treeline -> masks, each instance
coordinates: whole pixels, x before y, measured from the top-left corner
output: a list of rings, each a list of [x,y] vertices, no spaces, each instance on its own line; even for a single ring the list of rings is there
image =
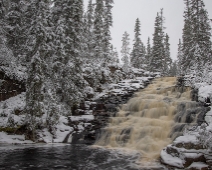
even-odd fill
[[[183,31],[182,40],[183,41],[179,40],[178,49],[178,56],[177,67],[178,75],[189,75],[191,84],[196,83],[202,82],[206,82],[211,83],[212,77],[212,50],[211,33],[211,29],[209,17],[204,4],[203,0],[184,0],[186,7],[184,13],[184,26]]]
[[[145,46],[140,37],[141,35],[141,24],[139,19],[137,18],[135,23],[134,34],[135,32],[133,43],[134,41],[132,51],[130,51],[129,35],[126,31],[123,35],[122,40],[122,48],[121,52],[122,60],[124,64],[123,69],[128,72],[130,67],[138,68],[147,70],[153,72],[160,72],[162,76],[166,76],[172,74],[172,60],[170,56],[170,52],[169,35],[164,31],[165,29],[164,25],[165,19],[163,15],[163,9],[161,9],[161,10],[157,15],[155,20],[155,24],[153,38],[153,43],[151,48],[150,37],[148,39],[147,45]]]

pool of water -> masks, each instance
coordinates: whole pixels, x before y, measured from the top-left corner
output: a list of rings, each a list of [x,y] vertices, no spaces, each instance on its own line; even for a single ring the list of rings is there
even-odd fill
[[[7,170],[11,169],[18,170],[24,169],[37,170],[39,169],[46,170],[56,169],[61,170],[65,169],[76,170],[130,170],[147,169],[143,167],[142,168],[140,163],[136,163],[141,159],[139,153],[135,152],[128,153],[121,151],[102,148],[97,147],[93,146],[81,145],[71,145],[67,144],[55,145],[48,145],[42,144],[44,145],[0,145],[0,170]],[[160,169],[162,168],[154,164],[154,168],[149,167],[148,169]]]

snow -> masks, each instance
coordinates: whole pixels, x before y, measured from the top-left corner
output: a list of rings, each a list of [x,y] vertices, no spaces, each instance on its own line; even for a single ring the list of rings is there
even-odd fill
[[[208,130],[212,129],[212,108],[210,105],[211,110],[210,111],[206,113],[205,118],[205,120],[208,124],[207,130],[208,128]]]
[[[70,121],[89,121],[94,120],[94,116],[92,115],[81,115],[79,116],[70,116],[68,117],[72,120]]]
[[[59,120],[59,122],[56,127],[57,131],[56,129],[56,136],[55,134],[56,138],[52,141],[55,143],[62,143],[67,135],[71,133],[72,131],[73,133],[73,128],[67,125],[68,123],[68,118],[64,116],[61,116]]]
[[[100,93],[94,91],[94,89],[88,86],[84,89],[87,94],[94,94],[94,98],[89,101],[85,101],[85,109],[84,115],[76,116],[71,116],[67,117],[60,115],[59,120],[57,124],[54,128],[55,128],[54,135],[53,132],[49,132],[50,129],[44,128],[38,132],[39,137],[38,142],[53,143],[62,143],[66,137],[70,136],[69,137],[68,141],[72,141],[72,134],[74,131],[73,127],[70,127],[68,119],[72,121],[78,121],[79,123],[77,126],[78,132],[82,132],[87,126],[92,125],[87,122],[94,120],[94,116],[92,115],[93,111],[89,109],[92,104],[96,104],[95,102],[91,102],[102,97],[106,97],[110,95],[122,95],[127,93],[130,91],[136,91],[139,89],[144,88],[144,83],[153,77],[138,77],[138,78],[123,80],[116,84],[106,84],[102,85],[103,91]],[[5,128],[10,127],[15,129],[24,124],[25,119],[25,115],[22,111],[24,110],[26,104],[25,100],[26,96],[26,92],[24,92],[14,97],[12,97],[7,100],[0,102],[0,128]],[[10,143],[14,144],[34,143],[31,141],[25,140],[25,135],[14,135],[8,134],[4,132],[0,132],[0,143]],[[109,76],[108,70],[104,70],[104,75]],[[47,118],[45,113],[42,118],[44,120]]]
[[[4,132],[0,132],[0,143],[15,144],[30,144],[35,143],[29,140],[25,140],[25,136],[23,135],[8,135],[8,134]]]
[[[195,84],[195,87],[199,89],[198,94],[198,100],[202,102],[205,102],[205,100],[207,97],[211,99],[212,101],[212,85],[209,85],[205,83],[197,83],[199,84]]]
[[[186,134],[188,133],[184,134],[184,136],[180,136],[175,139],[173,143],[175,144],[180,143],[198,143],[198,141],[196,135],[192,134]]]
[[[192,169],[192,168],[200,170],[203,168],[207,168],[209,166],[202,162],[193,162],[188,168],[188,169]]]
[[[187,158],[197,158],[203,155],[201,154],[203,153],[184,153],[184,156]]]
[[[183,168],[184,167],[183,164],[184,163],[181,159],[177,157],[173,157],[172,155],[168,154],[167,153],[165,150],[162,150],[161,153],[161,157],[163,161],[163,163],[174,166],[179,168]]]
[[[109,96],[108,95],[108,94],[121,95],[128,93],[130,91],[136,91],[140,89],[144,88],[144,82],[146,82],[153,78],[151,77],[137,77],[133,79],[126,79],[121,81],[116,84],[109,84],[106,86],[104,86],[104,90],[100,93],[96,93],[96,94],[93,99],[93,100],[105,97]]]
[[[0,102],[0,127],[6,127],[9,122],[8,123],[9,118],[12,118],[14,120],[14,124],[15,126],[19,126],[23,124],[25,116],[26,115],[16,115],[15,111],[22,111],[24,108],[26,103],[25,102],[25,93],[22,93],[14,97],[12,97],[4,101]]]
[[[46,143],[62,143],[67,136],[68,135],[70,134],[75,130],[67,124],[70,122],[68,122],[68,118],[64,116],[60,116],[59,121],[55,128],[56,128],[55,134],[51,134],[48,130],[47,128],[42,129],[42,130],[39,134],[40,138],[39,141],[44,141]]]

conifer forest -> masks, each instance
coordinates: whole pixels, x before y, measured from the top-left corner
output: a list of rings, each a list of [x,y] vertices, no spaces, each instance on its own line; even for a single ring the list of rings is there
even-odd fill
[[[200,170],[212,170],[212,112],[211,108],[212,94],[212,21],[209,16],[205,0],[181,0],[184,6],[183,21],[183,28],[175,32],[183,31],[177,47],[177,54],[173,54],[171,43],[172,35],[167,31],[166,8],[159,8],[155,16],[153,32],[148,37],[147,41],[142,39],[144,25],[139,17],[134,18],[134,25],[129,25],[134,31],[132,36],[128,28],[121,34],[120,49],[113,44],[113,35],[111,30],[115,25],[113,10],[117,0],[0,0],[0,169],[51,169],[110,170],[114,169],[127,170],[173,170],[177,169]]]

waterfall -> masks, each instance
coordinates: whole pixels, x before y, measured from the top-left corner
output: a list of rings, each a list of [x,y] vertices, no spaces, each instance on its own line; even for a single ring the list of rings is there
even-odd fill
[[[110,122],[107,127],[103,129],[100,139],[96,143],[96,145],[109,147],[110,148],[124,148],[132,150],[136,150],[140,152],[143,159],[152,160],[156,159],[160,156],[160,151],[166,146],[171,143],[173,139],[180,135],[182,129],[186,124],[186,118],[183,117],[182,112],[183,110],[193,106],[196,102],[191,101],[191,87],[176,87],[176,78],[172,77],[156,78],[152,83],[144,89],[139,92],[137,92],[133,98],[129,100],[127,104],[123,105],[115,117],[111,117]],[[189,123],[196,120],[192,119]]]

